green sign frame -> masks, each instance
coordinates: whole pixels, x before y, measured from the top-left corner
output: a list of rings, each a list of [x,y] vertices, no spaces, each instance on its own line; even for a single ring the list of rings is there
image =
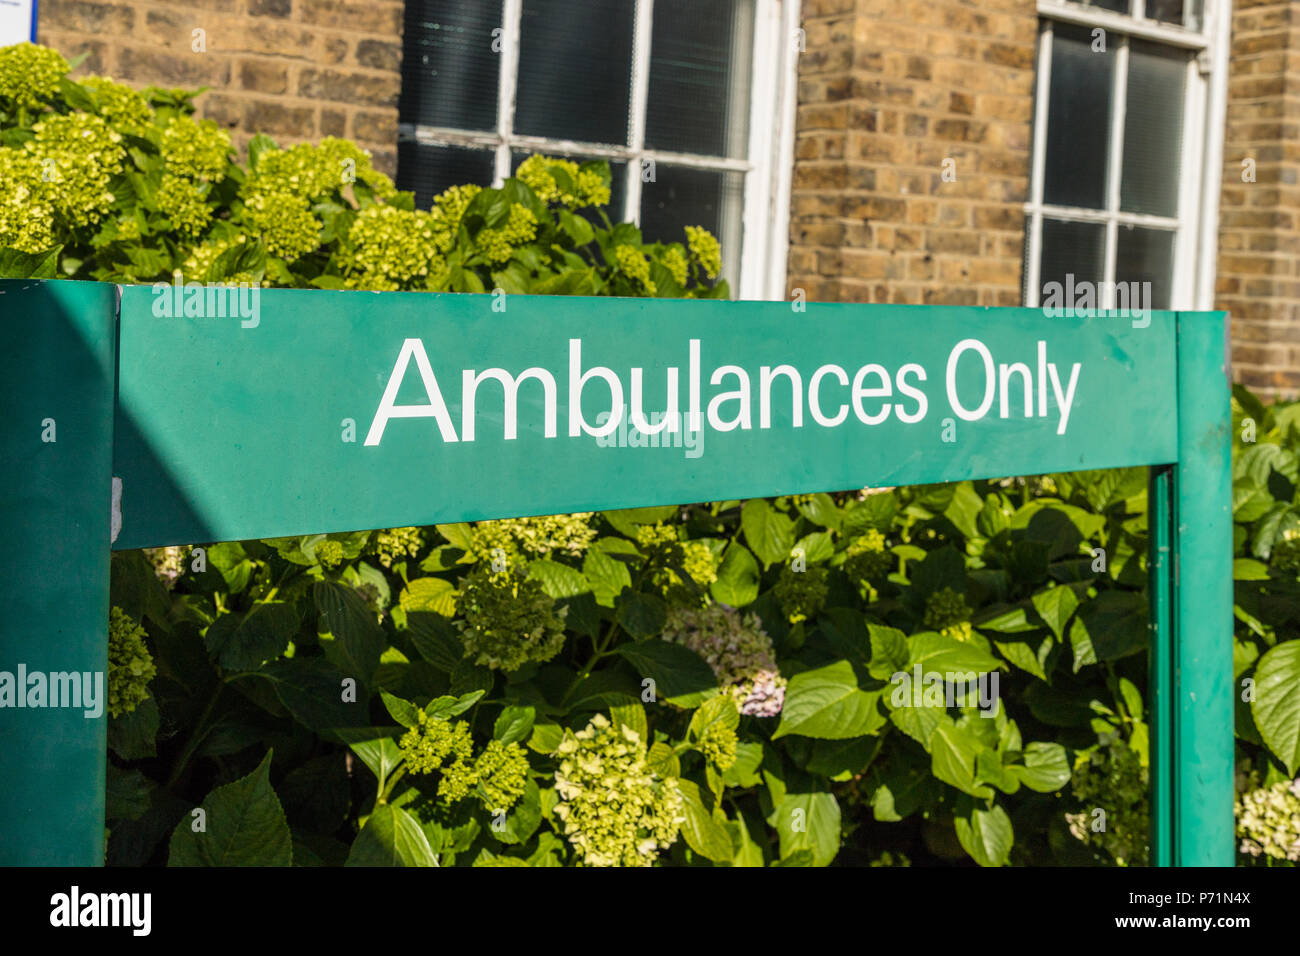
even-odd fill
[[[1230,420],[1225,313],[1078,314],[1052,317],[1027,309],[237,289],[0,280],[0,375],[6,394],[0,444],[11,487],[0,503],[0,534],[23,563],[6,568],[0,627],[0,670],[19,662],[37,671],[104,671],[110,548],[121,549],[473,520],[1125,466],[1150,466],[1151,679],[1153,863],[1230,866],[1234,862]],[[0,756],[8,779],[0,794],[0,863],[102,864],[106,724],[75,709],[0,709]]]

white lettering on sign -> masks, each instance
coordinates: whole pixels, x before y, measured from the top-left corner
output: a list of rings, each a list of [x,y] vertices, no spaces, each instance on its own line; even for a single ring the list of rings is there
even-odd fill
[[[701,433],[705,421],[715,432],[804,426],[805,406],[812,422],[825,429],[852,423],[876,427],[893,417],[907,425],[925,420],[930,402],[922,386],[930,378],[922,364],[906,363],[892,373],[885,366],[871,362],[851,370],[835,363],[818,366],[807,378],[792,364],[764,365],[752,371],[738,365],[717,365],[705,377],[699,338],[688,341],[686,379],[687,408],[684,415],[679,406],[681,368],[663,369],[668,408],[645,408],[645,368],[629,368],[630,394],[619,371],[603,365],[584,366],[581,339],[568,339],[568,354],[554,364],[568,371],[564,384],[549,369],[536,365],[513,375],[504,368],[462,369],[459,435],[421,338],[408,338],[403,342],[365,439],[365,446],[379,446],[392,419],[433,417],[444,442],[476,441],[479,431],[480,388],[489,381],[501,384],[503,409],[489,412],[493,437],[516,440],[519,429],[519,394],[525,387],[542,398],[541,420],[524,424],[547,438],[557,438],[558,395],[567,395],[568,436],[602,439],[631,430],[641,436],[677,432],[684,417],[687,432]],[[1047,341],[1037,340],[1034,361],[1001,361],[983,341],[967,337],[950,349],[943,377],[948,407],[962,421],[1056,416],[1056,435],[1066,434],[1083,364],[1075,361],[1065,382],[1056,362],[1049,361]],[[413,360],[426,401],[419,404],[397,404]],[[595,421],[586,418],[596,397]],[[713,390],[706,400],[704,380]]]

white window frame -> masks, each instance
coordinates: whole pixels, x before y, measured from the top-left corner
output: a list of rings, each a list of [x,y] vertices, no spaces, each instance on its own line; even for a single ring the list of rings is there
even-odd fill
[[[754,24],[750,66],[748,144],[743,159],[648,149],[644,143],[654,0],[636,0],[631,77],[629,145],[619,146],[520,135],[513,130],[523,0],[504,0],[498,91],[498,122],[495,131],[472,131],[407,123],[399,124],[399,138],[427,145],[490,148],[495,152],[494,185],[499,187],[510,174],[513,151],[542,152],[549,155],[593,157],[626,162],[623,220],[639,224],[642,191],[641,172],[643,159],[666,165],[743,174],[739,233],[725,226],[719,238],[724,251],[740,248],[739,277],[731,292],[737,299],[784,299],[785,292],[790,196],[793,160],[799,0],[754,0]]]
[[[1040,21],[1030,200],[1025,203],[1026,221],[1025,305],[1034,309],[1040,305],[1042,224],[1044,218],[1100,223],[1106,226],[1104,274],[1106,301],[1098,307],[1114,308],[1116,257],[1119,225],[1151,226],[1174,231],[1174,262],[1169,309],[1206,310],[1213,309],[1220,177],[1222,158],[1231,13],[1230,0],[1205,0],[1200,31],[1143,19],[1146,0],[1132,0],[1132,14],[1122,14],[1062,0],[1037,0]],[[1108,164],[1106,208],[1101,211],[1051,205],[1043,202],[1050,93],[1052,38],[1055,22],[1105,30],[1108,48],[1116,58],[1110,122],[1111,150]],[[1129,38],[1138,38],[1189,51],[1183,115],[1183,137],[1177,214],[1170,217],[1123,212],[1118,208],[1127,87]]]

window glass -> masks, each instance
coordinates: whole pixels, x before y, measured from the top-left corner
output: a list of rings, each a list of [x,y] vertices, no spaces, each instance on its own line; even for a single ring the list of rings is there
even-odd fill
[[[1102,52],[1093,52],[1091,32],[1084,28],[1057,24],[1053,30],[1044,201],[1049,204],[1101,209],[1105,206],[1110,144],[1111,110],[1114,82],[1114,55],[1110,45]]]

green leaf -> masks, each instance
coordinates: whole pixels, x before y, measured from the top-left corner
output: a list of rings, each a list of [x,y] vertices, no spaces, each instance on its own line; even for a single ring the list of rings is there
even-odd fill
[[[969,731],[954,724],[950,718],[936,727],[931,737],[932,774],[939,779],[975,797],[988,798],[993,797],[993,791],[987,787],[976,783],[977,755],[983,748],[978,739]]]
[[[437,577],[425,577],[410,581],[399,597],[399,604],[408,612],[434,612],[450,619],[455,613],[455,587],[447,580]]]
[[[797,554],[801,551],[807,564],[815,564],[829,560],[834,554],[834,547],[832,543],[831,535],[827,532],[815,532],[801,538],[793,547],[792,552]]]
[[[870,636],[871,656],[868,674],[875,678],[888,681],[893,674],[907,670],[909,658],[907,638],[902,631],[880,625],[868,624]]]
[[[630,703],[610,705],[609,709],[612,724],[616,727],[626,727],[635,732],[643,743],[647,742],[649,738],[648,722],[644,708],[640,701]]]
[[[520,705],[510,705],[503,708],[494,725],[493,738],[504,744],[526,740],[531,733],[535,722],[536,711],[532,706]]]
[[[398,724],[408,728],[415,728],[418,723],[418,708],[411,702],[386,692],[382,692],[381,697],[385,707],[389,713]]]
[[[537,559],[528,565],[528,577],[539,582],[545,592],[554,599],[571,597],[592,591],[592,587],[582,572],[563,564],[545,559]]]
[[[868,692],[860,689],[852,665],[846,661],[839,661],[817,669],[800,672],[789,680],[779,726],[773,735],[773,740],[790,734],[823,739],[843,739],[872,733],[884,724],[885,719],[876,705],[881,695],[879,691]]]
[[[973,801],[963,801],[954,821],[958,839],[961,845],[980,866],[989,867],[1004,866],[1007,862],[1014,838],[1010,819],[1001,806],[995,803],[990,810],[981,807]]]
[[[746,542],[755,555],[764,562],[765,566],[786,561],[790,556],[794,541],[794,522],[787,516],[777,511],[764,499],[750,499],[742,508],[741,523]]]
[[[160,724],[160,713],[153,697],[149,697],[137,705],[134,710],[114,718],[109,717],[107,734],[108,748],[124,759],[131,760],[156,756],[156,739]]]
[[[1032,600],[1035,609],[1047,624],[1058,640],[1063,640],[1066,623],[1077,607],[1079,602],[1073,590],[1065,586],[1057,586],[1033,595]]]
[[[431,718],[447,720],[466,711],[481,699],[485,693],[483,689],[474,691],[455,696],[445,696],[432,700],[423,708],[427,716]]]
[[[614,598],[626,588],[631,586],[631,578],[627,565],[600,549],[590,548],[584,557],[583,574],[590,583],[597,603],[607,607],[614,607]]]
[[[332,582],[317,582],[312,589],[313,600],[319,615],[317,623],[318,635],[327,658],[346,676],[351,676],[368,685],[373,677],[387,642],[374,613],[354,589]]]
[[[740,715],[731,695],[718,695],[704,702],[695,712],[688,727],[688,739],[701,740],[713,724],[718,723],[734,732],[739,726]]]
[[[289,640],[297,631],[299,624],[298,614],[293,605],[285,602],[256,603],[246,614],[226,614],[219,617],[206,629],[205,642],[209,654],[223,669],[234,671],[254,670],[264,662],[278,657],[287,647]]]
[[[407,615],[407,634],[418,653],[428,662],[447,673],[453,672],[465,655],[464,645],[445,617],[431,612],[414,612]]]
[[[340,728],[333,731],[333,735],[345,742],[348,746],[376,776],[381,788],[402,758],[400,749],[393,737],[396,728],[365,727],[367,728]]]
[[[531,778],[526,781],[524,793],[502,820],[494,809],[488,808],[494,817],[493,824],[489,829],[500,842],[509,845],[521,844],[529,840],[540,824],[543,815],[539,788],[536,782]]]
[[[199,821],[187,813],[172,833],[169,850],[168,866],[290,866],[292,862],[292,837],[279,800],[270,784],[271,753],[269,750],[258,767],[249,775],[211,791],[203,802],[205,830],[197,833],[193,828]]]
[[[1000,661],[974,643],[964,641],[936,632],[921,632],[908,639],[909,655],[907,666],[899,670],[912,671],[919,665],[923,674],[934,672],[939,674],[960,673],[986,673],[1000,668]]]
[[[824,493],[818,493],[811,496],[805,501],[796,502],[796,507],[801,514],[812,523],[837,531],[843,524],[843,514],[830,496]]]
[[[654,681],[657,698],[682,707],[692,708],[699,705],[717,692],[717,678],[709,664],[693,651],[682,645],[655,639],[638,643],[621,645],[614,651],[631,663],[642,678],[649,678]]]
[[[1007,768],[1027,787],[1036,791],[1045,793],[1057,791],[1070,780],[1071,772],[1065,749],[1060,743],[1032,742],[1026,746],[1023,755],[1023,765],[1015,764]]]
[[[375,809],[354,841],[345,866],[420,867],[438,866],[437,859],[422,828],[414,817],[401,807],[384,804]]]
[[[53,279],[57,277],[57,266],[62,246],[59,245],[38,253],[26,253],[10,247],[0,248],[0,279]]]
[[[1239,581],[1269,580],[1268,566],[1262,562],[1248,558],[1236,558],[1233,562],[1233,579]]]
[[[151,794],[156,785],[139,770],[124,770],[108,760],[106,776],[105,817],[108,821],[121,820],[136,820],[149,810],[151,802]]]
[[[775,811],[775,823],[780,839],[780,857],[785,860],[800,852],[809,852],[813,866],[828,866],[833,860],[840,846],[841,811],[833,794],[825,791],[809,792],[787,792]]]
[[[1106,590],[1102,592],[1093,600],[1084,604],[1078,611],[1078,619],[1086,630],[1098,661],[1111,661],[1145,650],[1147,643],[1147,601],[1141,593],[1129,591]]]
[[[633,638],[640,640],[650,637],[662,631],[667,621],[667,605],[663,599],[655,594],[628,590],[615,599],[616,620]]]
[[[1272,753],[1287,769],[1288,776],[1294,777],[1300,765],[1300,640],[1291,640],[1276,645],[1261,657],[1255,671],[1256,696],[1251,705],[1252,716],[1262,739]]]
[[[705,808],[699,788],[693,781],[682,779],[677,782],[683,798],[683,812],[685,819],[681,826],[681,832],[688,846],[697,853],[716,863],[728,863],[735,852],[727,829]]]
[[[717,578],[710,586],[710,593],[719,603],[735,608],[743,608],[758,598],[760,577],[758,565],[750,551],[740,544],[733,542],[728,545],[717,573]]]
[[[367,720],[369,698],[362,685],[358,685],[355,702],[343,701],[343,676],[326,660],[317,657],[289,660],[278,660],[262,668],[255,676],[272,681],[277,698],[300,724],[318,733],[333,728],[354,726]]]

